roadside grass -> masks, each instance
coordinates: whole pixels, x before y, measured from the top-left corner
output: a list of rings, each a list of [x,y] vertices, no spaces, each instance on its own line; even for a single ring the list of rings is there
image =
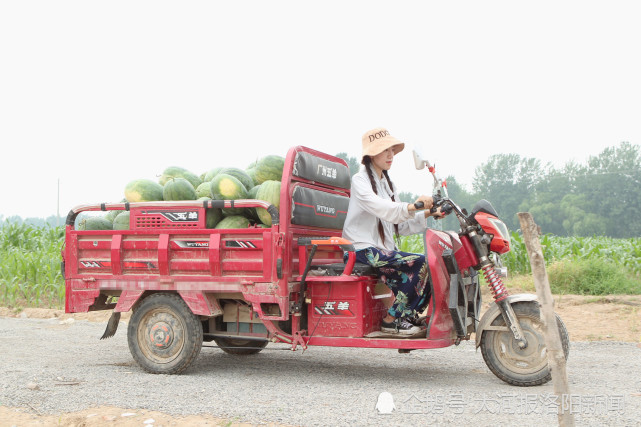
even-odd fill
[[[641,295],[641,279],[625,269],[606,260],[598,259],[563,259],[546,266],[551,292],[558,295],[568,294],[602,296],[609,295]],[[513,287],[529,292],[535,292],[534,280],[531,274],[516,274],[505,280],[509,288]]]

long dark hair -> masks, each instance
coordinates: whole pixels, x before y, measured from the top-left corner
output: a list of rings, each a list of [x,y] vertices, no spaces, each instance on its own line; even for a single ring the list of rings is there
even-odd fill
[[[367,156],[363,156],[361,163],[365,166],[372,188],[375,194],[378,194],[377,189],[376,183],[374,177],[371,165],[371,157],[366,155]],[[390,178],[387,171],[383,170],[382,172],[385,177],[392,192],[391,196],[391,200],[395,202],[394,188]],[[385,242],[385,237],[384,228],[381,220],[378,217],[378,231],[380,238],[383,243]],[[399,231],[398,224],[394,224],[394,227],[397,240],[400,232]]]

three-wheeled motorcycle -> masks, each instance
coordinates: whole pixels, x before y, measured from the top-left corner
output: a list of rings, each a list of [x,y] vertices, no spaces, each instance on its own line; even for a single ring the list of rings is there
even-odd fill
[[[413,159],[418,170],[427,168],[434,180],[434,207],[455,216],[461,226],[458,232],[428,229],[424,236],[425,255],[429,268],[430,301],[425,313],[426,329],[417,336],[404,337],[384,335],[380,329],[391,291],[379,282],[377,272],[370,266],[358,264],[352,243],[340,237],[350,198],[350,172],[345,160],[302,146],[291,147],[284,162],[278,207],[261,199],[228,200],[124,202],[76,206],[67,216],[62,268],[66,283],[66,312],[114,310],[103,337],[112,337],[118,329],[120,313],[133,311],[126,330],[130,353],[142,368],[153,373],[179,374],[192,364],[205,342],[213,341],[224,351],[237,355],[257,354],[271,342],[287,343],[292,349],[324,346],[396,349],[401,352],[457,345],[473,336],[490,370],[505,382],[520,386],[539,385],[551,379],[537,297],[529,294],[509,295],[501,278],[500,256],[511,249],[508,230],[488,201],[482,199],[468,213],[448,197],[446,182],[438,178],[433,167],[415,150]],[[208,228],[207,217],[213,211],[241,212],[262,209],[272,217],[269,226],[252,223],[245,228]],[[76,220],[81,212],[127,210],[129,219],[128,227],[116,230],[80,230]],[[481,277],[490,288],[493,300],[482,316]],[[565,325],[557,315],[557,324],[567,358],[569,341]]]

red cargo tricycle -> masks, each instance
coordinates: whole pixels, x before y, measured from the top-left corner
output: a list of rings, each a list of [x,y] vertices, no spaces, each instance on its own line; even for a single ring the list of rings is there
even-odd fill
[[[456,216],[461,226],[457,233],[428,229],[423,238],[430,275],[430,301],[425,314],[427,329],[417,337],[401,338],[379,332],[390,291],[380,284],[374,268],[356,263],[352,243],[340,238],[350,196],[350,172],[344,160],[300,145],[288,151],[282,176],[279,208],[260,200],[218,200],[167,202],[111,203],[77,206],[67,215],[63,265],[66,284],[66,312],[113,310],[103,338],[115,335],[121,312],[133,311],[127,327],[127,339],[132,356],[143,369],[153,373],[179,373],[188,368],[200,352],[203,342],[215,342],[223,351],[238,355],[257,354],[271,342],[289,344],[293,350],[315,346],[386,348],[405,352],[456,345],[474,335],[489,370],[508,383],[520,386],[540,385],[551,379],[536,295],[509,295],[500,277],[499,256],[509,250],[510,239],[507,229],[488,200],[480,200],[469,213],[448,197],[446,184],[436,177],[434,169],[415,150],[414,157],[417,169],[428,167],[434,178],[435,206]],[[210,229],[205,224],[209,209],[266,209],[271,216],[271,227],[250,226],[242,229]],[[74,224],[80,212],[117,210],[130,211],[129,230],[77,230]],[[481,317],[480,276],[490,288],[494,301]],[[565,325],[557,315],[557,324],[567,358],[569,341]]]

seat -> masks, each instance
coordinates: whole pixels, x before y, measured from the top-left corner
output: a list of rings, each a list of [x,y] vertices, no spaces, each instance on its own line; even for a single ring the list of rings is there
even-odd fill
[[[325,275],[326,276],[341,276],[345,268],[345,263],[333,263],[329,264],[314,265],[310,268],[310,272],[307,274],[319,276]],[[367,264],[361,263],[355,263],[352,273],[353,275],[362,276],[377,276],[379,270]]]

